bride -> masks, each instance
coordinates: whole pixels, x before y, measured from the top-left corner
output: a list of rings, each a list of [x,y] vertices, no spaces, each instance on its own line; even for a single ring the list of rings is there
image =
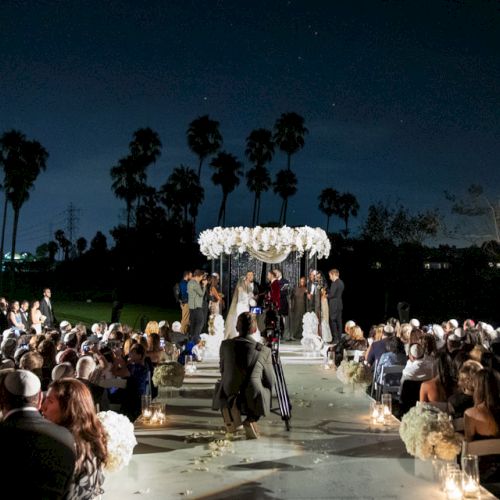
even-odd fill
[[[234,292],[230,308],[225,323],[225,339],[237,337],[236,324],[238,316],[243,312],[249,312],[251,307],[255,306],[256,304],[253,292],[253,272],[247,272],[245,276],[239,278]]]

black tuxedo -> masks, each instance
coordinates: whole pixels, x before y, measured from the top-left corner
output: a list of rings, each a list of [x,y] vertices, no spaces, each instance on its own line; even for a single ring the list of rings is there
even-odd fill
[[[335,281],[332,281],[328,294],[329,310],[329,321],[334,343],[339,343],[342,330],[342,314],[343,306],[342,297],[344,289],[344,283],[340,278]]]
[[[57,327],[57,323],[51,302],[49,306],[44,296],[40,302],[40,310],[42,314],[46,317],[44,325],[50,328],[54,328]]]
[[[20,310],[21,319],[24,327],[24,331],[27,332],[29,331],[30,326],[29,313],[26,311]]]
[[[7,478],[9,483],[20,490],[22,498],[28,498],[50,500],[63,499],[68,491],[74,471],[75,461],[75,446],[73,437],[68,430],[52,423],[41,416],[39,412],[23,410],[8,416],[0,425],[0,443],[2,443],[2,452],[0,456],[0,469],[2,473],[2,477]]]
[[[7,317],[7,311],[2,311],[4,310],[0,311],[0,333],[9,328],[9,323]]]

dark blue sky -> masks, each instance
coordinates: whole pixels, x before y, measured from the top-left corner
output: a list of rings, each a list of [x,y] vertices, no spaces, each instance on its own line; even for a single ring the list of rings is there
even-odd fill
[[[149,183],[161,186],[174,167],[182,163],[196,167],[196,159],[186,146],[185,132],[189,121],[205,113],[220,121],[226,149],[243,159],[245,138],[253,128],[270,127],[282,112],[294,111],[304,116],[310,132],[304,149],[291,160],[299,179],[298,193],[289,203],[289,224],[325,225],[325,218],[317,209],[317,195],[325,186],[355,193],[362,207],[354,227],[364,219],[368,205],[379,200],[401,201],[412,209],[447,208],[443,190],[462,192],[471,181],[486,185],[491,196],[498,196],[500,185],[500,3],[494,0],[364,1],[222,1],[1,1],[0,10],[0,133],[14,127],[43,143],[50,153],[47,171],[39,177],[35,190],[21,212],[18,249],[32,249],[48,239],[50,230],[65,229],[64,211],[71,201],[81,210],[78,235],[90,237],[99,229],[105,232],[119,222],[123,205],[111,192],[109,170],[125,154],[133,131],[147,125],[159,132],[164,146],[160,161],[149,169]],[[229,198],[227,225],[248,225],[251,221],[252,200],[244,182]],[[199,218],[199,229],[215,225],[221,194],[209,181],[209,168],[205,166],[206,194]],[[280,200],[270,193],[263,196],[262,220],[277,219]],[[271,167],[273,174],[285,165],[285,157],[278,152]]]

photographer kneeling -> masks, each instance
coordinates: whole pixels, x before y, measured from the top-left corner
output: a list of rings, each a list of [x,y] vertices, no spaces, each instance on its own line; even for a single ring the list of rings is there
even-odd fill
[[[236,405],[240,412],[247,417],[243,424],[247,439],[257,439],[258,433],[256,423],[261,416],[267,416],[271,408],[271,398],[273,382],[273,372],[271,350],[255,340],[254,334],[257,330],[254,316],[248,312],[243,312],[238,316],[236,328],[240,336],[223,341],[220,348],[220,360],[221,382],[218,396],[220,408],[231,408],[236,397]]]

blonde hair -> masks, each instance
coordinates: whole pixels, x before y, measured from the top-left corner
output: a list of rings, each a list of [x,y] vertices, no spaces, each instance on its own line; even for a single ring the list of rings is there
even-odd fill
[[[410,336],[413,329],[412,325],[408,324],[410,323],[405,323],[401,325],[401,326],[399,335],[404,344],[408,344],[410,341]]]
[[[356,325],[350,329],[350,335],[353,340],[362,340],[364,339],[364,335],[362,329],[358,326]]]
[[[150,334],[154,333],[158,334],[160,329],[159,326],[158,322],[154,321],[149,321],[146,326],[145,331],[146,335],[150,335]]]
[[[475,386],[475,374],[480,371],[483,367],[479,362],[472,360],[466,360],[462,365],[459,371],[457,384],[464,394],[473,395]]]
[[[381,324],[379,324],[375,329],[374,341],[378,341],[382,339],[383,334],[385,325]]]

